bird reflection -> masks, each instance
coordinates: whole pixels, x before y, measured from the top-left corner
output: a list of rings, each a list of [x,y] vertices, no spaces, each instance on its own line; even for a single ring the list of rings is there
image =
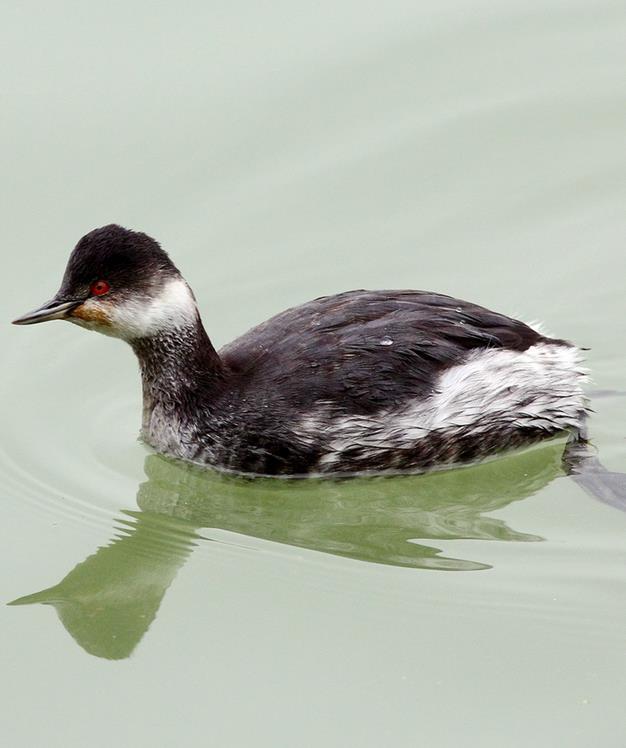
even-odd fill
[[[512,541],[538,541],[540,537],[515,531],[502,520],[484,515],[531,496],[562,473],[563,441],[556,441],[478,465],[422,475],[352,479],[335,481],[310,479],[299,481],[229,477],[152,454],[145,459],[146,481],[139,486],[137,501],[140,511],[123,510],[111,542],[77,565],[57,585],[11,602],[12,606],[40,603],[54,606],[64,627],[81,647],[90,654],[107,659],[128,658],[154,620],[165,593],[196,545],[206,541],[211,528],[358,560],[411,568],[464,571],[490,568],[486,563],[445,556],[437,546],[415,541],[449,541],[457,539]]]

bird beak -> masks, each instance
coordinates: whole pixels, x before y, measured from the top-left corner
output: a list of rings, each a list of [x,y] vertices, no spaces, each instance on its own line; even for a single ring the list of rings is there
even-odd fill
[[[83,300],[65,300],[55,297],[38,308],[19,317],[13,321],[13,324],[20,325],[28,325],[56,319],[62,319],[67,318],[69,312],[80,304]]]

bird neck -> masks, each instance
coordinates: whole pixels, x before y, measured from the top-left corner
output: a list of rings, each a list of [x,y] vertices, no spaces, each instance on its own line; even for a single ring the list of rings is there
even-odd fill
[[[139,361],[143,390],[143,431],[149,431],[153,413],[157,410],[161,418],[174,418],[178,421],[182,407],[193,412],[210,410],[212,404],[223,389],[226,371],[203,326],[200,318],[197,314],[195,319],[182,326],[162,330],[151,336],[132,340],[131,344]]]

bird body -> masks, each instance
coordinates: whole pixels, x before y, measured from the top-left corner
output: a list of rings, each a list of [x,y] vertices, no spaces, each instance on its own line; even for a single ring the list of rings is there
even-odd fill
[[[580,350],[566,341],[546,337],[522,322],[449,296],[421,291],[354,291],[320,298],[278,314],[216,352],[203,327],[192,291],[160,246],[146,235],[109,225],[84,236],[70,258],[61,289],[52,302],[16,321],[20,325],[59,317],[126,340],[137,354],[143,382],[143,438],[160,452],[227,470],[264,475],[340,474],[415,470],[480,458],[566,431],[581,433],[587,410]]]

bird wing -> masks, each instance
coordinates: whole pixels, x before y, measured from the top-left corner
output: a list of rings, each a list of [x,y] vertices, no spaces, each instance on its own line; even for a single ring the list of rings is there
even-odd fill
[[[277,404],[296,401],[302,408],[322,400],[353,413],[368,413],[403,402],[408,398],[428,395],[442,370],[463,362],[469,352],[477,349],[504,348],[521,351],[545,338],[524,323],[473,304],[447,296],[423,291],[371,291],[359,290],[321,298],[284,311],[251,330],[222,349],[220,355],[227,366],[239,375],[242,389],[252,388],[256,395],[264,393],[267,400]]]

